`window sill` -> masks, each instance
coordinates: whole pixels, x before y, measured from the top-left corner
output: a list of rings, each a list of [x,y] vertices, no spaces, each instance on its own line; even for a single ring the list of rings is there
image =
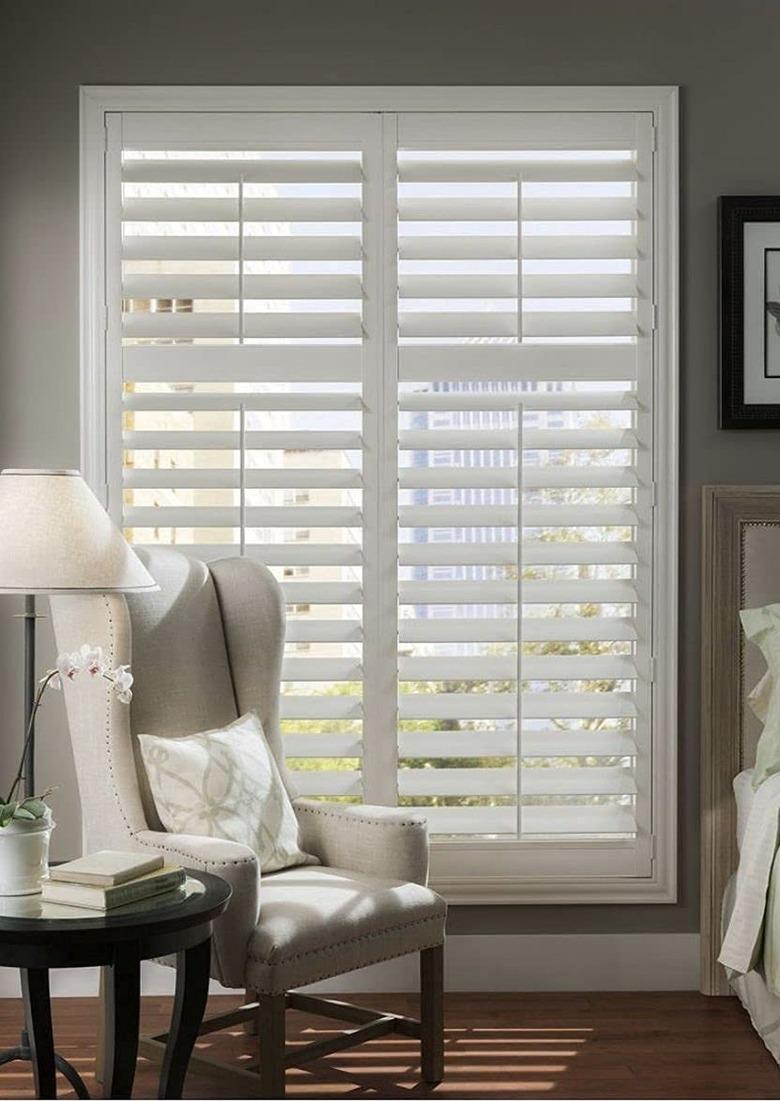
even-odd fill
[[[676,871],[673,858],[662,861],[652,858],[650,838],[626,841],[594,842],[519,843],[486,841],[434,841],[432,845],[430,883],[451,905],[502,905],[676,903]]]

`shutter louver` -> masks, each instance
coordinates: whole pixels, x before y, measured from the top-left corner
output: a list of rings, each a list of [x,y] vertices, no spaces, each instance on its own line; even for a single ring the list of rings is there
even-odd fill
[[[318,123],[311,121],[300,145],[194,149],[124,148],[122,158],[122,226],[123,520],[129,539],[140,544],[170,543],[205,560],[240,553],[269,565],[283,586],[288,617],[281,714],[289,765],[302,794],[362,799],[363,691],[364,370],[375,324],[364,309],[364,279],[370,276],[365,232],[370,151],[361,139],[337,145],[320,141]]]
[[[551,143],[515,142],[511,117],[482,149],[477,125],[451,123],[445,140],[436,121],[419,116],[400,127],[398,164],[399,458],[399,798],[427,814],[432,832],[542,839],[548,836],[635,837],[647,805],[639,794],[649,746],[647,709],[650,497],[648,389],[640,383],[647,341],[649,268],[643,261],[642,221],[649,214],[642,136],[590,144],[586,131],[551,151]]]

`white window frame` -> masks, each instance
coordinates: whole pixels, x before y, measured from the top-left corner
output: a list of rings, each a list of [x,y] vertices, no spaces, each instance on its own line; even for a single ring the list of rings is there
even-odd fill
[[[107,112],[145,111],[456,112],[547,111],[622,111],[651,113],[655,136],[653,155],[655,281],[653,296],[656,318],[653,347],[654,434],[656,510],[654,558],[652,772],[652,835],[644,837],[651,859],[649,876],[620,878],[599,875],[576,878],[555,871],[556,853],[567,861],[574,845],[584,869],[588,864],[589,841],[536,844],[539,859],[527,861],[525,875],[515,874],[502,854],[503,842],[475,839],[433,843],[432,882],[452,903],[528,904],[551,903],[672,903],[677,898],[678,452],[679,384],[678,89],[671,86],[575,87],[193,87],[83,86],[80,90],[80,243],[81,465],[85,478],[105,504],[108,495],[107,404],[114,411],[106,385],[107,320],[105,277],[104,160]],[[468,875],[461,871],[466,850],[484,871]],[[616,850],[627,844],[616,839]]]

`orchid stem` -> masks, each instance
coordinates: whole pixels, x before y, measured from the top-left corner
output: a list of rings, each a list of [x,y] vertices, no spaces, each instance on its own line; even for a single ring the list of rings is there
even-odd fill
[[[57,670],[50,670],[41,681],[36,695],[27,728],[19,768],[8,795],[4,801],[6,805],[11,802],[23,778],[24,768],[28,748],[31,742],[36,716],[41,704],[44,692],[50,682],[57,674]]]
[[[60,674],[58,669],[52,669],[41,679],[34,701],[26,731],[20,764],[9,793],[4,802],[5,806],[10,804],[13,799],[24,776],[24,768],[28,751],[33,735],[35,720],[41,705],[44,693],[50,682]],[[99,667],[88,670],[93,674],[99,672],[101,677],[112,684],[116,683],[116,678]],[[122,702],[129,702],[130,692],[126,691],[127,699]],[[132,676],[129,680],[132,684]],[[125,669],[130,667],[121,667]]]

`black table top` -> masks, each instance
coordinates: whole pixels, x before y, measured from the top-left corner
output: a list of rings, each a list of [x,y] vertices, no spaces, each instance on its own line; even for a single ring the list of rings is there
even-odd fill
[[[184,886],[169,898],[148,899],[126,905],[106,913],[42,900],[40,895],[0,897],[0,945],[20,942],[39,943],[55,940],[60,947],[69,940],[80,941],[87,937],[104,944],[134,937],[149,937],[204,924],[224,911],[231,894],[231,887],[218,876],[188,869]]]

